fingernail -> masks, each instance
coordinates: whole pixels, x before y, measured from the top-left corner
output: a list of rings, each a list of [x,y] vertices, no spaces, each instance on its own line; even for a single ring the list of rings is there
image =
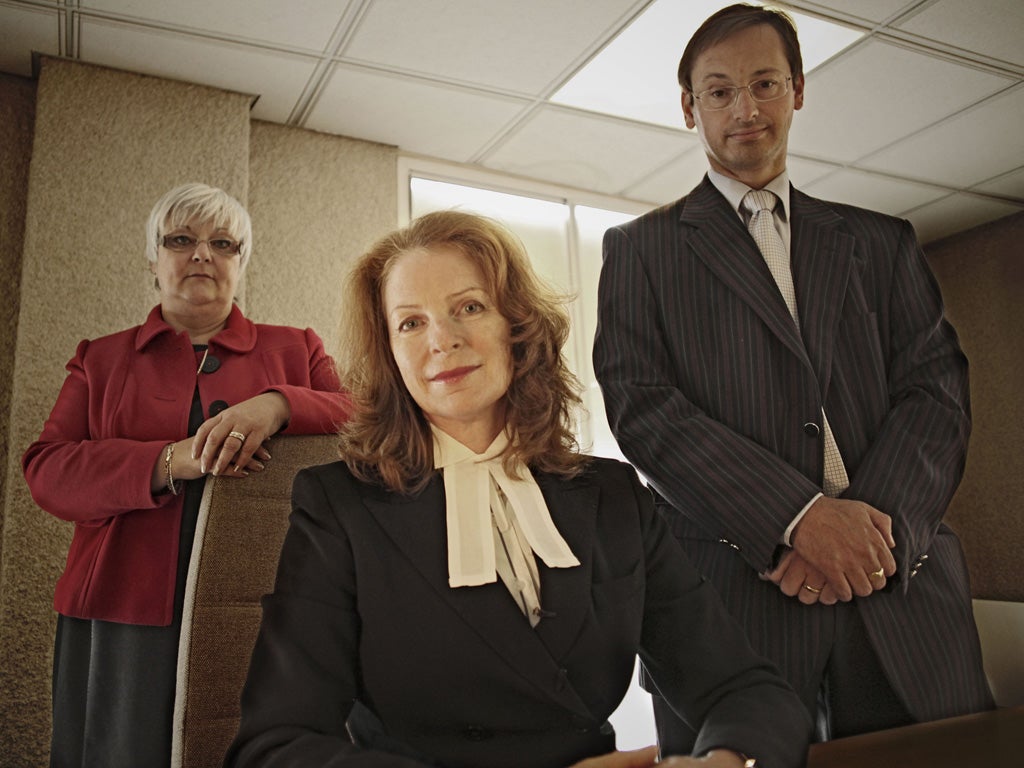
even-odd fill
[[[201,461],[200,464],[201,473],[206,475],[207,471],[205,461]]]

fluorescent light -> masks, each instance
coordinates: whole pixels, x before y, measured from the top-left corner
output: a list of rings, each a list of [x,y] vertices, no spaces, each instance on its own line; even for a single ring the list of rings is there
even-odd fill
[[[683,124],[676,70],[686,42],[706,18],[727,4],[719,0],[656,0],[652,4],[559,90],[551,99],[555,103],[650,123],[682,128]],[[787,10],[796,23],[800,37],[805,74],[861,37],[860,31]]]

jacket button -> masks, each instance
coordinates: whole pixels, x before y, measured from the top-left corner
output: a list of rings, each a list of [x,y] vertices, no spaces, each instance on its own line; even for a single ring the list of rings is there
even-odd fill
[[[555,681],[555,690],[559,692],[564,691],[568,685],[568,671],[562,667],[557,673]]]
[[[209,374],[218,370],[221,365],[221,363],[218,358],[211,354],[206,356],[201,365],[200,369],[202,373]]]
[[[208,409],[209,417],[212,418],[228,408],[229,406],[227,402],[223,400],[215,400],[210,405]]]
[[[470,726],[464,729],[463,734],[464,738],[470,741],[484,741],[492,738],[493,734],[490,730],[477,726]]]
[[[803,430],[805,434],[809,437],[815,438],[819,436],[820,432],[820,428],[816,423],[812,422],[808,422],[803,425]]]

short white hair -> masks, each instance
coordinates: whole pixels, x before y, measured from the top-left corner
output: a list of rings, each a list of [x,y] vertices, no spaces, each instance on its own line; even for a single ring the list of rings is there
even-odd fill
[[[224,229],[234,239],[240,243],[241,269],[246,268],[252,249],[252,226],[249,214],[239,201],[221,189],[200,183],[188,183],[170,190],[159,199],[151,211],[146,229],[146,257],[151,262],[156,263],[161,239],[168,231],[193,221],[212,223],[215,227]]]

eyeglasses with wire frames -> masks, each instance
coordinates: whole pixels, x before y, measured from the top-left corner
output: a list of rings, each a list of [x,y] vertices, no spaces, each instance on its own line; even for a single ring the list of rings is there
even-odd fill
[[[163,235],[160,240],[161,245],[172,252],[190,254],[194,253],[201,243],[205,243],[213,253],[225,257],[237,255],[242,247],[242,243],[226,237],[217,237],[201,240],[184,233]]]
[[[769,102],[785,96],[789,90],[789,83],[792,78],[788,76],[782,79],[774,78],[759,78],[744,86],[718,86],[703,91],[694,95],[695,99],[699,100],[705,109],[711,111],[720,110],[732,107],[737,101],[742,90],[747,90],[754,102]]]

